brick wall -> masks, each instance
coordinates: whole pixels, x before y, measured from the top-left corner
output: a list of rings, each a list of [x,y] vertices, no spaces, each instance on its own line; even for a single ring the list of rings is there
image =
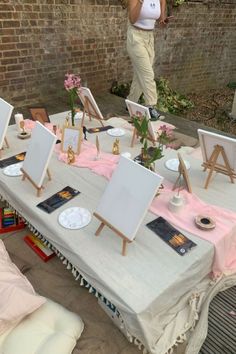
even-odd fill
[[[157,76],[160,75],[168,78],[174,88],[179,89],[185,92],[204,90],[211,88],[221,88],[230,81],[236,81],[236,0],[220,1],[214,0],[210,2],[192,1],[182,5],[173,11],[175,19],[167,28],[156,33],[157,58],[155,67]]]
[[[94,93],[102,92],[110,89],[113,79],[122,82],[130,80],[132,76],[132,71],[126,51],[126,12],[119,4],[118,0],[0,0],[0,95],[16,107],[28,106],[41,103],[54,99],[63,98],[65,93],[63,87],[64,74],[68,71],[80,74],[84,83],[88,85]],[[168,78],[173,87],[184,92],[194,91],[206,88],[222,87],[230,80],[236,80],[236,0],[228,0],[230,3],[216,2],[209,3],[195,2],[190,2],[174,9],[175,20],[165,29],[157,29],[155,33],[157,57],[155,67],[156,75]]]

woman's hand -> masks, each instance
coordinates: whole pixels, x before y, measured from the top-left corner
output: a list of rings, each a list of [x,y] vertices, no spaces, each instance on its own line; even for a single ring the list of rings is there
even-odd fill
[[[171,19],[172,20],[174,17],[175,16],[170,16],[164,17],[166,16],[161,16],[159,22],[160,25],[167,25]]]

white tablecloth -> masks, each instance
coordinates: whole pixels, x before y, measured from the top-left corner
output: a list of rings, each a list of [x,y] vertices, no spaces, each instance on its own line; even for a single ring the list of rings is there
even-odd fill
[[[175,252],[144,225],[157,217],[151,213],[148,213],[137,234],[135,241],[128,246],[128,254],[125,258],[121,254],[121,241],[109,228],[104,228],[99,237],[94,235],[99,223],[95,217],[86,228],[74,231],[65,229],[58,224],[58,215],[67,208],[73,206],[78,206],[86,208],[93,214],[107,182],[103,177],[96,175],[87,169],[83,169],[67,165],[59,161],[54,153],[49,166],[52,177],[52,181],[46,183],[41,197],[36,197],[36,191],[29,181],[22,181],[20,177],[7,177],[0,170],[0,194],[42,234],[80,273],[94,288],[116,306],[122,317],[127,331],[133,338],[137,338],[151,353],[162,354],[175,344],[177,339],[180,341],[184,333],[195,324],[200,306],[206,292],[212,286],[208,275],[210,271],[214,252],[213,245],[193,235],[187,234],[198,245],[190,253],[182,257]],[[40,210],[36,205],[68,185],[79,190],[81,194],[50,215]],[[194,176],[194,190],[205,200],[222,204],[222,192],[218,186],[207,191],[203,190],[202,171],[198,162],[191,159],[192,172]],[[4,150],[3,158],[7,157],[26,150],[29,140],[18,140],[16,127],[12,125],[8,129],[7,137],[11,148]],[[133,156],[137,155],[140,148],[137,143],[136,148],[130,149],[131,131],[126,130],[126,135],[120,138],[121,151],[131,151]],[[99,134],[101,148],[105,151],[111,151],[114,139],[105,132]],[[160,159],[158,173],[175,181],[177,175],[164,168]],[[60,119],[61,115],[53,115],[50,120],[57,123]],[[120,121],[112,119],[107,124],[120,125]],[[88,134],[88,140],[95,142],[95,134]],[[90,123],[86,120],[86,125],[100,126],[98,122]],[[229,195],[229,208],[232,203]]]

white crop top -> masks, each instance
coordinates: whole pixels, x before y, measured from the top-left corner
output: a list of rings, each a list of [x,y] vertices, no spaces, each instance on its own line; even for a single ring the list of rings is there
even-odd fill
[[[159,18],[161,13],[160,2],[159,0],[144,0],[142,6],[140,13],[140,15],[138,19],[133,25],[140,28],[150,30],[154,29],[156,20]]]

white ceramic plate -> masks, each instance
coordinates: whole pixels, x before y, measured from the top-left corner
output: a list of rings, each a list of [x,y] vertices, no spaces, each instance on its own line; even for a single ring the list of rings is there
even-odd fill
[[[22,167],[23,163],[21,162],[19,163],[13,164],[8,166],[3,169],[3,172],[5,175],[13,177],[20,176],[22,175],[22,171],[19,169]]]
[[[178,172],[179,162],[179,161],[176,157],[175,159],[171,159],[166,161],[165,164],[166,168],[172,171],[177,172]],[[187,170],[190,169],[190,163],[188,161],[184,160],[184,164],[185,164]]]
[[[125,130],[120,128],[111,128],[113,129],[108,129],[107,132],[108,134],[115,137],[119,137],[125,135]]]
[[[74,230],[75,229],[79,229],[86,226],[90,223],[91,219],[91,215],[89,211],[86,209],[78,207],[72,207],[67,209],[66,209],[62,212],[59,214],[58,221],[60,225],[68,229]]]

